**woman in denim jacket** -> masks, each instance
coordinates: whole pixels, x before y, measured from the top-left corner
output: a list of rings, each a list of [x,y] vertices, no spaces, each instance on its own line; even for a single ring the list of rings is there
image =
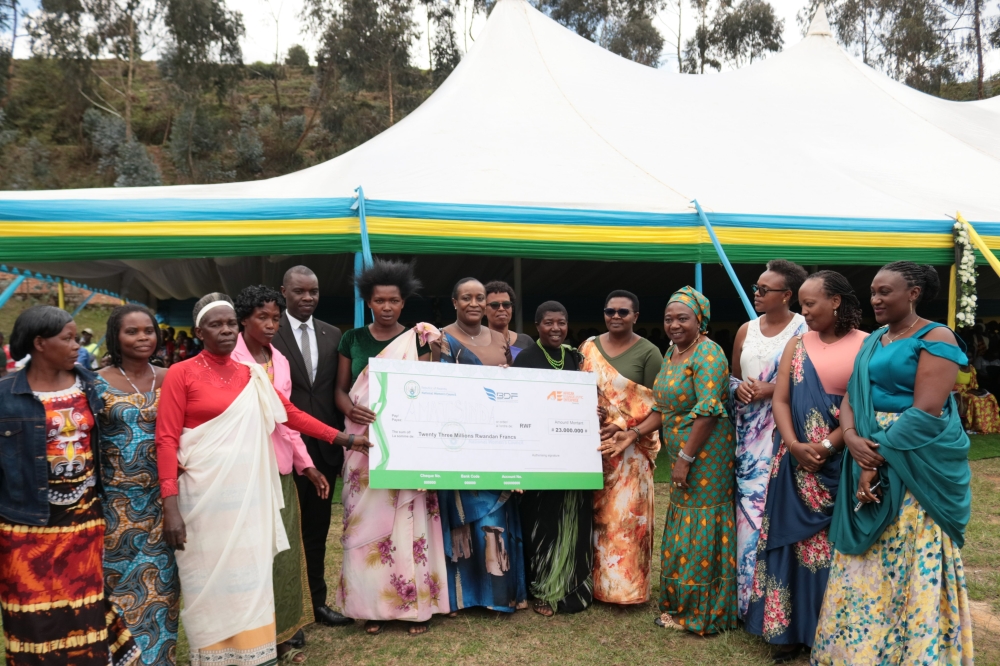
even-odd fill
[[[102,561],[105,524],[101,503],[100,465],[95,416],[102,406],[93,384],[94,374],[77,364],[77,327],[68,313],[52,306],[35,306],[23,312],[16,321],[10,339],[11,354],[17,361],[31,354],[25,369],[0,379],[0,598],[8,664],[34,663],[41,655],[47,661],[85,666],[123,666],[136,660],[140,651],[105,594]]]

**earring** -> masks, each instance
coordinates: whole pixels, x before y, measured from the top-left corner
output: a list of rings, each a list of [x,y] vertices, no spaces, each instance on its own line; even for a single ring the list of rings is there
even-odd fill
[[[784,299],[783,302],[783,304],[787,305],[788,301],[788,299]]]
[[[834,313],[834,315],[836,319],[839,315],[838,314],[838,309],[835,309],[833,315]]]

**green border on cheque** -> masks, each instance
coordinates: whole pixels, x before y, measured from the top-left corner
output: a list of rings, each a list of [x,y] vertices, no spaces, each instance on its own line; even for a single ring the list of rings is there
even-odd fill
[[[478,490],[597,490],[603,488],[603,473],[597,472],[480,472],[394,470],[374,470],[370,471],[369,485],[373,488],[399,489]]]

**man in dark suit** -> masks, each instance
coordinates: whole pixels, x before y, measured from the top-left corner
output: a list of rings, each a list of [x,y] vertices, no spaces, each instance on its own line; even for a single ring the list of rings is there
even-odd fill
[[[342,416],[335,409],[334,389],[339,360],[338,347],[342,333],[337,327],[312,318],[319,301],[319,285],[315,272],[304,266],[294,266],[285,273],[281,290],[287,307],[278,333],[272,343],[289,360],[292,382],[291,403],[326,424],[339,429],[343,428]],[[327,587],[325,579],[326,544],[331,521],[331,500],[319,498],[309,479],[295,474],[301,510],[301,527],[309,584],[316,621],[329,626],[342,626],[350,624],[354,621],[331,609],[327,604]],[[343,467],[343,448],[302,435],[315,467],[333,484]]]

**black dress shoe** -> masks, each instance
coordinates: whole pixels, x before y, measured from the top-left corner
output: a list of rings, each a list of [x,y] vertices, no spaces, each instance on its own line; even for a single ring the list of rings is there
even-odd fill
[[[331,627],[347,626],[353,624],[354,620],[324,605],[314,609],[315,622]]]
[[[285,642],[289,647],[296,649],[300,649],[304,648],[306,643],[304,631],[300,629],[292,638]]]

